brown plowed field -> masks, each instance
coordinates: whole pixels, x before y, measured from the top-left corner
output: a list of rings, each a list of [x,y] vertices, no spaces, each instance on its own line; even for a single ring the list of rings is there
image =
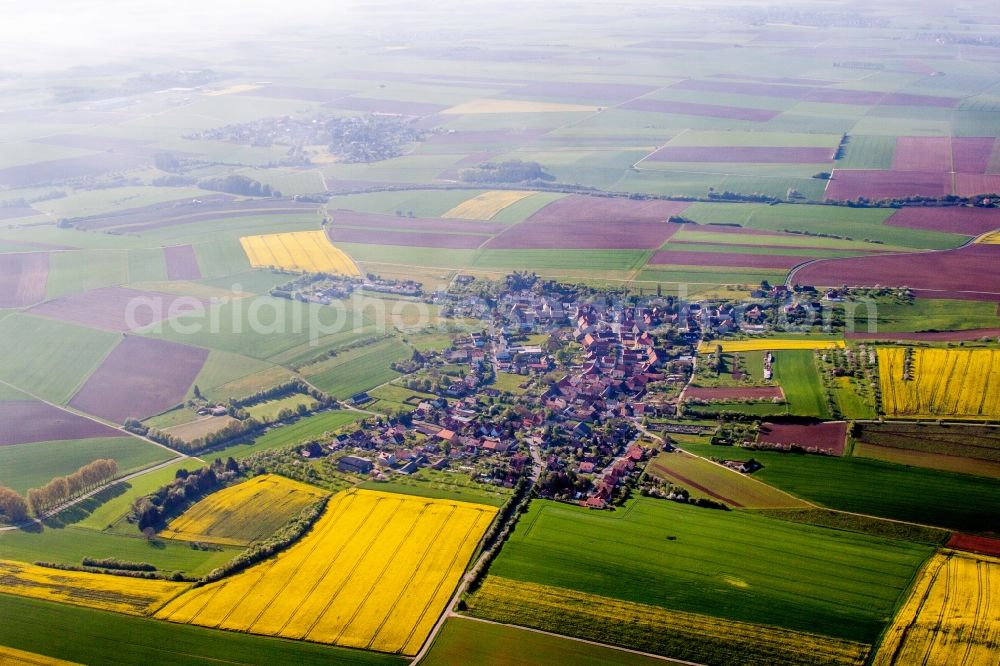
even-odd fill
[[[883,255],[821,260],[804,267],[794,275],[794,281],[798,284],[825,286],[838,286],[843,285],[872,287],[877,285],[903,287],[919,290],[921,296],[975,300],[1000,300],[1000,245],[976,244],[953,250],[893,255]]]
[[[101,424],[39,401],[28,400],[24,401],[0,401],[0,446],[49,441],[122,436],[121,432]]]
[[[665,146],[645,158],[652,161],[710,163],[751,163],[768,164],[823,163],[833,161],[833,150],[825,148],[793,147],[675,147]]]
[[[652,99],[643,98],[629,101],[617,108],[629,110],[662,113],[743,120],[758,122],[767,122],[782,112],[775,110],[704,104]]]
[[[549,222],[578,222],[599,223],[640,222],[664,222],[674,215],[681,214],[690,204],[686,202],[655,200],[646,201],[606,197],[591,197],[583,195],[571,195],[555,201],[545,206],[528,218],[528,223]]]
[[[190,245],[167,247],[163,249],[165,258],[168,280],[194,280],[202,278],[194,248]]]
[[[955,194],[959,196],[968,197],[983,194],[989,194],[1000,193],[1000,175],[991,174],[987,175],[957,173],[955,176]]]
[[[70,400],[70,406],[120,424],[128,417],[145,418],[162,412],[182,402],[188,390],[200,371],[208,355],[207,350],[176,343],[136,336],[126,336]]]
[[[44,298],[48,273],[48,253],[14,253],[12,254],[0,254],[0,308],[23,307],[40,301]]]
[[[807,256],[794,256],[774,254],[762,254],[707,252],[663,250],[655,253],[648,263],[652,265],[662,264],[675,265],[721,266],[732,267],[788,269],[811,259]]]
[[[761,444],[783,446],[797,445],[806,448],[815,448],[834,455],[843,455],[846,440],[847,428],[847,422],[830,422],[815,424],[786,424],[764,423],[760,426],[757,442]]]
[[[762,400],[783,399],[784,395],[780,387],[688,387],[685,392],[685,398],[709,401],[754,400]]]
[[[172,315],[191,313],[203,310],[207,303],[197,299],[159,292],[145,291],[121,287],[108,287],[71,295],[45,302],[28,310],[31,314],[106,330],[121,332],[136,330],[165,319]]]
[[[1000,229],[1000,209],[990,208],[951,207],[944,208],[926,207],[907,207],[898,210],[885,221],[886,225],[977,236],[991,230]]]
[[[947,137],[914,137],[904,136],[897,138],[893,155],[892,169],[898,171],[939,172],[948,172],[952,171],[951,146],[951,139]]]
[[[945,545],[949,548],[1000,557],[1000,539],[970,535],[959,533],[953,533],[949,540]]]
[[[934,197],[941,197],[951,193],[951,174],[940,172],[899,171],[881,170],[847,170],[835,169],[832,178],[828,183],[825,195],[825,199],[851,200],[862,196],[868,199],[901,198],[916,195]]]
[[[953,168],[955,172],[975,174],[985,174],[988,168],[995,140],[993,137],[952,137]]]

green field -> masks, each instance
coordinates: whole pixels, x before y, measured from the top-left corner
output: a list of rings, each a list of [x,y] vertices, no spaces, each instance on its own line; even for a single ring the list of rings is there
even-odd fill
[[[374,490],[441,499],[446,499],[487,504],[500,507],[509,499],[512,491],[501,486],[493,486],[470,480],[467,474],[459,472],[424,469],[410,476],[399,475],[388,481],[364,481],[359,487]]]
[[[811,350],[775,351],[774,377],[784,391],[790,415],[809,416],[828,419],[830,416],[819,374]]]
[[[98,288],[124,284],[129,282],[129,252],[117,250],[80,250],[69,252],[61,252],[50,255],[48,280],[46,284],[46,298],[49,299]]]
[[[87,500],[60,514],[59,519],[65,523],[71,523],[76,527],[86,528],[99,531],[110,528],[123,521],[135,499],[150,494],[173,480],[180,469],[192,470],[204,466],[200,462],[189,458],[117,484]],[[118,526],[123,533],[135,535],[135,526],[125,524]]]
[[[1000,509],[1000,481],[973,476],[919,468],[860,458],[802,455],[763,451],[744,451],[707,445],[685,444],[686,449],[703,456],[724,456],[728,459],[741,460],[756,459],[765,466],[755,474],[759,479],[797,496],[829,508],[971,532],[987,531],[995,528],[993,517]]]
[[[120,475],[161,462],[174,456],[169,451],[148,442],[135,438],[126,436],[118,437],[40,442],[0,447],[0,485],[5,485],[23,493],[29,488],[39,488],[55,477],[68,475],[84,465],[101,458],[110,458],[117,461]]]
[[[219,351],[211,350],[194,383],[204,395],[209,395],[215,389],[221,386],[259,372],[265,372],[275,366],[243,355]]]
[[[405,360],[411,356],[411,349],[405,344],[395,339],[391,339],[363,346],[340,353],[330,359],[302,368],[303,375],[313,384],[330,395],[344,400],[357,393],[369,390],[398,377],[399,373],[389,367],[390,363]]]
[[[299,393],[295,393],[277,399],[265,401],[245,408],[252,418],[265,422],[275,420],[281,411],[288,409],[294,411],[301,405],[309,406],[317,404],[314,398],[305,394]]]
[[[52,402],[65,403],[119,341],[120,335],[21,314],[14,314],[0,320],[0,336],[6,349],[18,351],[0,356],[0,379]]]
[[[876,298],[869,301],[857,301],[838,304],[836,308],[843,311],[848,331],[861,333],[938,331],[947,330],[964,330],[982,328],[1000,328],[1000,317],[994,304],[983,301],[963,301],[948,299],[915,299],[905,302],[889,298]]]
[[[766,624],[864,642],[874,642],[921,562],[933,551],[928,547],[769,519],[752,513],[714,511],[669,502],[642,498],[630,502],[625,512],[603,513],[544,501],[534,501],[489,571],[491,575],[577,590],[581,592],[742,621]]]
[[[258,452],[302,443],[322,436],[326,432],[331,432],[365,417],[366,413],[342,410],[332,410],[301,418],[293,423],[275,427],[248,444],[237,444],[206,454],[224,459],[230,455],[238,459]]]
[[[450,666],[475,663],[481,666],[508,666],[512,664],[540,664],[586,666],[604,666],[609,663],[627,666],[660,666],[677,662],[639,655],[610,647],[599,646],[516,627],[483,622],[460,617],[451,617],[445,622],[430,651],[420,663],[430,666]]]
[[[177,664],[210,666],[222,663],[251,666],[270,666],[274,664],[329,665],[393,665],[407,663],[401,658],[378,653],[323,646],[311,643],[269,638],[234,632],[218,631],[49,602],[0,594],[0,613],[5,619],[0,625],[0,644],[65,660],[88,664],[129,665],[138,664],[170,666]]]
[[[836,167],[842,169],[889,169],[892,165],[892,159],[895,146],[895,137],[889,136],[879,136],[857,135],[852,134],[848,138],[844,155],[841,159],[837,161]]]

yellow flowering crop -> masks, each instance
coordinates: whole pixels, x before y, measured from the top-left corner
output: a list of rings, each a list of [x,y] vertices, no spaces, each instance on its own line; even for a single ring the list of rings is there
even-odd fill
[[[216,492],[201,500],[171,522],[159,535],[164,538],[192,542],[206,542],[224,545],[244,545],[269,536],[289,520],[326,493],[318,488],[277,475],[268,474],[259,476]]]
[[[925,567],[908,600],[889,629],[873,662],[874,666],[890,666],[909,664],[996,664],[996,648],[1000,640],[1000,559],[948,551],[933,557]]]
[[[171,621],[412,655],[420,648],[455,589],[476,546],[495,515],[495,507],[476,504],[354,489],[336,495],[312,530],[293,547],[237,575],[188,592],[165,606],[156,616]]]
[[[699,353],[712,353],[716,351],[716,346],[721,344],[725,353],[736,352],[763,351],[802,350],[842,348],[846,346],[843,340],[784,339],[777,338],[760,338],[747,340],[716,340],[703,342],[699,348]]]
[[[28,652],[5,646],[0,645],[0,665],[7,666],[75,666],[78,662],[72,662],[31,652]]]
[[[879,372],[882,389],[883,409],[888,416],[925,418],[954,417],[972,419],[992,419],[1000,416],[1000,351],[988,349],[969,349],[913,348],[908,378],[904,374],[906,347],[881,347],[878,351]]]
[[[187,588],[189,584],[84,572],[63,570],[0,559],[0,585],[5,593],[137,615],[142,615],[154,611],[164,603]]]
[[[348,255],[331,243],[323,231],[296,232],[242,237],[240,242],[252,266],[256,268],[274,267],[294,271],[331,273],[352,276],[360,276],[360,271]]]
[[[490,220],[505,208],[533,194],[531,191],[488,191],[467,200],[463,202],[441,215],[442,218],[455,218],[475,220]]]

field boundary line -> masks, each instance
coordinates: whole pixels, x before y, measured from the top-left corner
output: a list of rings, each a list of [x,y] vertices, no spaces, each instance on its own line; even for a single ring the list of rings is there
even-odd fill
[[[498,622],[469,615],[449,612],[447,617],[454,617],[482,623],[515,628],[535,633],[568,640],[595,646],[617,650],[662,661],[671,664],[680,664],[686,666],[708,666],[702,663],[677,659],[633,649],[576,637],[565,635],[525,626]]]

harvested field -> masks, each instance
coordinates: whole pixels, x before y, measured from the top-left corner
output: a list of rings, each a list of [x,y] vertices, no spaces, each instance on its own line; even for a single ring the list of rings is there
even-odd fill
[[[14,401],[0,401],[0,446],[25,443],[121,436],[122,433],[104,425],[63,410],[40,401],[30,400],[18,400]]]
[[[126,336],[82,386],[68,403],[75,408],[120,424],[130,417],[142,419],[164,411],[183,401],[187,392],[208,356],[207,350],[171,342],[135,336]]]
[[[457,584],[477,544],[496,512],[496,507],[362,490],[350,490],[336,495],[312,530],[290,549],[239,574],[191,591],[171,601],[157,614],[158,618],[177,622],[412,655],[419,650]]]
[[[965,664],[972,665],[996,663],[997,647],[1000,642],[1000,624],[996,620],[1000,611],[1000,559],[949,552],[935,555],[924,568],[907,601],[886,633],[879,650],[871,663],[875,666],[886,666],[916,664]]]
[[[409,116],[426,116],[440,112],[451,113],[452,111],[445,105],[422,102],[400,101],[396,100],[353,97],[345,97],[325,103],[324,107],[373,113],[394,114]]]
[[[335,243],[358,243],[380,245],[389,245],[407,247],[424,247],[446,249],[476,249],[490,236],[482,236],[470,234],[454,234],[412,231],[414,232],[331,226],[327,228],[327,236]]]
[[[897,138],[893,155],[892,170],[897,171],[942,172],[952,172],[952,154],[950,137],[913,137],[905,136]]]
[[[734,508],[799,508],[810,506],[805,502],[765,484],[721,465],[683,451],[660,453],[647,467],[647,472],[688,490],[692,498],[707,496],[723,502]]]
[[[847,422],[827,422],[826,423],[810,424],[766,423],[761,424],[756,443],[777,448],[788,448],[795,445],[807,450],[815,450],[834,455],[843,455],[845,447],[847,432]]]
[[[959,196],[970,197],[982,194],[991,194],[1000,193],[1000,175],[983,175],[956,173],[954,177],[954,193]]]
[[[894,417],[991,419],[1000,417],[1000,351],[988,349],[959,349],[880,347],[877,352],[884,410],[887,416]],[[911,354],[908,376],[904,374],[908,350]]]
[[[236,422],[235,418],[228,416],[206,416],[190,422],[164,428],[163,431],[186,442],[190,443],[214,433]]]
[[[833,161],[834,151],[827,148],[801,147],[754,147],[750,146],[734,147],[676,147],[666,146],[649,155],[645,160],[656,161],[697,163],[747,163],[770,164],[793,164],[798,163],[815,164]]]
[[[649,261],[650,265],[666,264],[671,265],[714,266],[777,269],[789,269],[810,260],[809,256],[795,256],[776,254],[760,254],[738,253],[683,251],[661,250],[655,253]]]
[[[508,206],[534,194],[530,191],[510,191],[503,190],[485,192],[463,202],[442,214],[441,218],[455,218],[475,220],[490,220],[502,210]]]
[[[252,267],[276,267],[286,270],[309,272],[322,272],[350,276],[360,276],[360,271],[348,255],[333,245],[323,231],[304,231],[298,232],[242,237],[240,241]]]
[[[0,645],[0,664],[7,666],[79,666],[76,662],[72,662],[35,653],[16,649]]]
[[[957,533],[953,533],[945,545],[949,548],[997,557],[1000,557],[1000,539]]]
[[[222,489],[199,501],[173,520],[158,534],[162,538],[182,541],[214,543],[222,545],[245,546],[268,537],[307,507],[319,500],[326,492],[318,488],[273,474],[265,474]]]
[[[767,122],[782,112],[775,110],[716,105],[649,99],[634,99],[617,107],[626,110],[675,114],[749,121],[758,122]]]
[[[783,664],[787,666],[818,664],[861,665],[870,649],[863,644],[768,626],[719,619],[703,614],[667,610],[660,607],[581,592],[571,589],[522,581],[490,575],[469,603],[475,615],[506,624],[521,625],[606,643],[615,644],[648,652],[718,664]]]
[[[725,353],[735,352],[824,349],[833,348],[844,348],[846,343],[842,340],[767,338],[758,338],[746,340],[715,340],[703,342],[697,351],[702,354],[714,352],[717,345],[721,345]]]
[[[11,254],[0,254],[0,308],[8,308],[21,307],[41,301],[45,296],[49,264],[48,253],[13,253]]]
[[[708,401],[768,400],[781,400],[785,398],[781,387],[688,387],[684,392],[685,398]]]
[[[885,221],[887,225],[901,227],[961,234],[976,236],[995,229],[1000,229],[1000,209],[992,208],[952,207],[941,208],[929,207],[906,207],[898,210]]]
[[[136,615],[144,615],[156,610],[162,604],[189,586],[188,584],[55,569],[7,560],[0,560],[0,584],[4,593]]]
[[[28,312],[34,315],[110,331],[124,332],[137,330],[178,315],[203,312],[206,305],[205,301],[190,297],[151,291],[144,291],[123,287],[107,287],[90,291],[74,294],[51,300],[31,308]]]
[[[835,169],[826,189],[825,199],[852,200],[861,197],[875,200],[889,198],[904,198],[910,196],[942,197],[951,193],[951,174],[939,172],[868,170],[851,170]]]
[[[598,107],[590,105],[542,102],[489,98],[481,98],[468,101],[445,109],[441,111],[441,115],[488,114],[549,113],[595,112]]]
[[[845,338],[852,340],[886,340],[909,341],[966,341],[977,340],[984,337],[996,338],[1000,337],[1000,328],[995,329],[975,329],[948,331],[895,332],[873,333],[865,333],[849,332],[845,333]]]
[[[193,246],[189,245],[182,245],[163,248],[165,258],[168,280],[196,280],[202,277]]]
[[[821,286],[877,286],[908,287],[916,291],[918,296],[975,300],[1000,300],[1000,271],[995,270],[1000,258],[1000,246],[977,244],[953,250],[921,253],[857,257],[821,260],[804,267],[794,274],[794,283]]]
[[[994,137],[951,137],[953,170],[960,173],[985,174],[988,169],[995,141]]]
[[[530,97],[560,98],[618,103],[644,95],[656,90],[656,87],[632,84],[616,83],[541,81],[514,88],[509,91],[511,95]]]

